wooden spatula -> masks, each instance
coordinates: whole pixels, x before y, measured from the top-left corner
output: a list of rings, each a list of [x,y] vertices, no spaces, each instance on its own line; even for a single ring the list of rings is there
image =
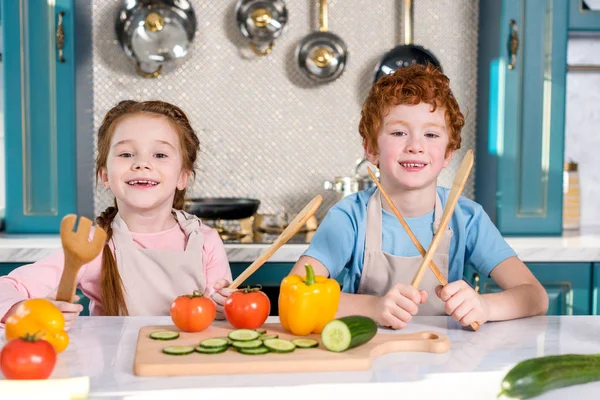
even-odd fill
[[[466,153],[457,172],[450,191],[441,219],[438,229],[413,279],[411,285],[418,288],[421,282],[427,267],[431,262],[432,258],[438,248],[442,236],[447,227],[464,187],[474,163],[473,151],[470,148]],[[479,329],[479,324],[476,322],[470,326],[475,330]]]
[[[310,201],[290,223],[275,241],[271,245],[267,250],[263,253],[234,280],[230,287],[231,289],[235,289],[260,267],[284,244],[295,234],[300,230],[311,216],[316,212],[322,201],[322,195],[317,195]]]
[[[61,240],[65,259],[63,271],[57,292],[56,299],[59,301],[71,302],[75,294],[77,281],[77,274],[81,266],[91,261],[97,257],[105,244],[107,233],[97,225],[91,243],[88,239],[90,230],[92,226],[92,221],[84,217],[79,218],[77,231],[73,231],[77,217],[75,214],[69,214],[64,217],[61,222],[60,231]]]

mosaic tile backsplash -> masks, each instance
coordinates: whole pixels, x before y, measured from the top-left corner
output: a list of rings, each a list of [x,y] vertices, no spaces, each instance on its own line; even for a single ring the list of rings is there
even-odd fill
[[[324,181],[353,174],[356,162],[364,156],[358,129],[361,105],[372,83],[376,64],[383,54],[401,42],[402,17],[401,0],[330,0],[329,5],[329,29],[345,41],[349,49],[348,63],[344,74],[332,83],[316,85],[298,71],[294,56],[296,46],[304,36],[317,29],[317,1],[288,0],[289,22],[270,55],[262,57],[252,55],[247,42],[238,30],[234,14],[235,0],[219,1],[193,0],[198,26],[192,50],[182,62],[163,68],[162,75],[155,79],[144,79],[136,74],[134,66],[119,46],[114,29],[115,13],[121,1],[92,0],[93,39],[93,73],[94,127],[96,132],[105,113],[121,99],[144,100],[159,99],[177,104],[187,112],[202,144],[196,179],[188,190],[192,197],[250,197],[261,199],[260,213],[297,212],[316,194],[323,194],[324,201],[317,215],[320,219],[337,200],[336,194],[323,188]],[[454,92],[466,117],[462,147],[456,154],[452,163],[440,176],[439,185],[449,187],[466,149],[474,148],[476,107],[478,0],[420,0],[414,2],[414,42],[431,50],[452,82]],[[98,188],[94,206],[96,214],[112,203],[112,194]],[[463,193],[473,198],[474,170]]]

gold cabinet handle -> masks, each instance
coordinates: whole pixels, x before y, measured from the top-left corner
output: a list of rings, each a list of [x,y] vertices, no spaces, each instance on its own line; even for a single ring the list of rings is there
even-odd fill
[[[64,42],[65,38],[64,30],[63,25],[63,18],[65,14],[64,12],[59,12],[58,15],[58,20],[56,32],[56,39],[58,50],[59,62],[63,63],[66,61],[63,55]]]
[[[479,274],[477,273],[473,273],[473,279],[475,288],[474,289],[476,293],[480,293],[480,281]]]
[[[517,54],[519,46],[519,42],[517,25],[515,21],[511,19],[509,22],[511,27],[511,31],[509,40],[510,62],[507,69],[513,70],[516,66],[517,58]]]

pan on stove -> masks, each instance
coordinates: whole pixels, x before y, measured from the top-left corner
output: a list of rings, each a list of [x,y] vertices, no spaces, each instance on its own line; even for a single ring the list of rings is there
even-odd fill
[[[423,47],[413,44],[413,0],[404,0],[404,22],[405,26],[404,33],[404,43],[397,46],[392,49],[383,56],[376,68],[374,83],[384,75],[392,73],[400,68],[407,67],[414,64],[419,64],[424,65],[431,64],[442,70],[441,64],[435,56],[429,51]]]
[[[296,48],[296,54],[297,64],[301,72],[311,79],[321,83],[333,81],[339,77],[343,72],[347,63],[348,51],[345,42],[337,35],[329,31],[328,26],[328,11],[327,0],[319,0],[319,31],[311,33],[303,38]]]
[[[214,220],[218,219],[227,220],[234,220],[248,218],[254,215],[260,205],[260,201],[256,199],[246,198],[192,198],[185,201],[185,210],[201,219],[207,219]]]

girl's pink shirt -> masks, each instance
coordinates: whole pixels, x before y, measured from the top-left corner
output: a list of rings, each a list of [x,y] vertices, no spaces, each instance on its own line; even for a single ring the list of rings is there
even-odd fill
[[[57,290],[64,264],[64,250],[60,249],[48,256],[32,264],[22,266],[12,271],[8,275],[0,277],[0,320],[3,320],[5,315],[15,303],[31,298],[43,298],[53,294]],[[214,283],[221,278],[231,282],[232,278],[230,267],[223,242],[215,230],[201,223],[201,230],[204,235],[204,245],[202,251],[202,265],[199,269],[199,273],[204,273],[207,286],[204,294],[209,298],[214,292]],[[81,268],[78,274],[78,287],[90,300],[90,315],[100,315],[102,310],[100,280],[101,282],[101,268],[102,254]],[[186,237],[178,224],[172,228],[158,233],[131,233],[134,243],[139,248],[143,248],[181,251],[185,249]],[[111,240],[109,245],[114,255],[114,247]]]

